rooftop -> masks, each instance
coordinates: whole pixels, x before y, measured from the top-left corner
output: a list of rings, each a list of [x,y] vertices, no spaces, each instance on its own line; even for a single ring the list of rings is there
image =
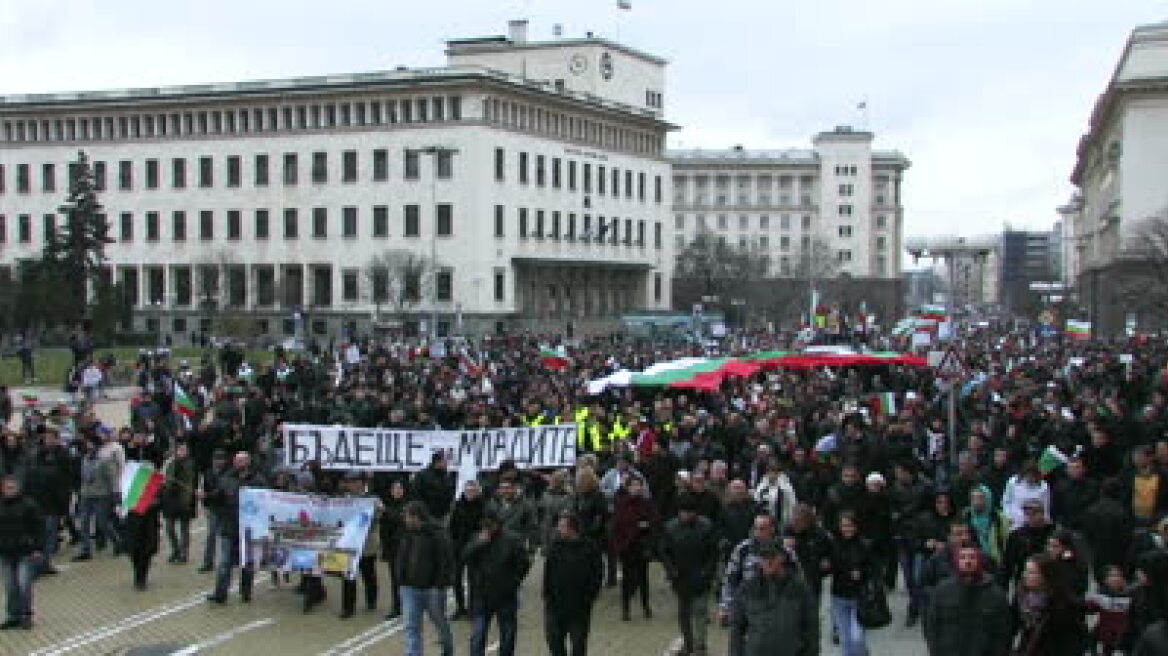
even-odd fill
[[[667,158],[679,163],[692,163],[745,162],[763,164],[802,164],[815,163],[819,161],[818,153],[812,149],[749,149],[736,147],[727,149],[676,149],[667,151]],[[908,160],[900,151],[890,150],[872,150],[873,161],[908,164]]]

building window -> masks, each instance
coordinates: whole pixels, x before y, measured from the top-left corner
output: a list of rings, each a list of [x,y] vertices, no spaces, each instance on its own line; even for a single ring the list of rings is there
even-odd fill
[[[518,167],[519,181],[522,184],[526,184],[529,182],[528,171],[528,153],[524,152],[520,152],[519,155]]]
[[[801,225],[803,230],[811,230],[811,215],[803,215]]]
[[[838,234],[840,238],[850,238],[852,235],[852,226],[839,226],[838,230]]]
[[[198,184],[200,188],[209,188],[213,186],[213,162],[211,157],[199,157],[199,179]]]
[[[159,161],[155,159],[148,159],[145,161],[146,173],[146,189],[155,189],[159,188],[160,180],[160,172]]]
[[[105,161],[95,161],[93,164],[94,186],[95,190],[100,191],[106,191],[106,186],[107,170]]]
[[[47,244],[51,243],[55,240],[56,232],[56,224],[55,215],[51,214],[45,214],[43,217],[43,241]]]
[[[23,214],[18,217],[18,241],[21,243],[31,243],[31,215]]]
[[[852,254],[850,250],[840,250],[837,254],[837,260],[840,262],[848,262],[852,261]]]
[[[386,303],[389,298],[389,278],[388,271],[382,268],[373,269],[370,277],[370,281],[372,301],[377,304]]]
[[[536,155],[536,185],[541,187],[545,186],[546,181],[545,172],[545,155]]]
[[[682,214],[676,214],[675,217],[675,230],[685,230],[685,216]]]
[[[296,208],[288,208],[284,210],[284,238],[290,240],[298,238],[298,213]]]
[[[556,189],[561,188],[562,180],[562,161],[559,157],[552,158],[552,187]]]
[[[654,225],[654,249],[662,249],[663,239],[662,237],[663,233],[663,227],[661,222],[656,222]]]
[[[373,237],[378,238],[387,238],[389,233],[388,222],[388,206],[373,206]]]
[[[285,185],[292,186],[298,184],[298,158],[296,153],[285,153],[283,157],[283,181]]]
[[[349,150],[342,153],[342,182],[350,183],[358,181],[358,156],[356,151]]]
[[[887,225],[887,219],[885,215],[878,215],[876,218],[876,229],[886,229]]]
[[[146,212],[146,240],[152,242],[156,242],[160,240],[160,218],[158,212]]]
[[[241,213],[237,210],[227,210],[227,239],[236,241],[240,240],[242,236]]]
[[[759,226],[760,230],[769,230],[769,216],[765,215],[761,215],[759,218]]]
[[[200,211],[200,239],[204,241],[212,240],[214,236],[214,216],[212,211]]]
[[[345,302],[354,302],[358,301],[359,294],[358,275],[358,271],[351,269],[346,269],[342,271],[342,300]]]
[[[852,216],[853,210],[853,205],[844,204],[839,206],[838,209],[839,216],[844,217],[848,217]]]
[[[241,184],[241,158],[238,156],[229,156],[227,159],[227,187],[239,187]]]
[[[497,238],[503,238],[505,235],[505,209],[503,205],[495,205],[494,214],[494,236]]]
[[[415,204],[408,204],[404,206],[403,233],[405,237],[420,237],[420,206]]]
[[[28,164],[17,164],[17,189],[18,193],[30,193],[30,173]]]
[[[504,149],[500,147],[496,147],[494,153],[494,159],[495,179],[498,181],[505,181],[505,153]]]
[[[129,212],[122,212],[120,215],[120,228],[119,241],[123,243],[130,243],[133,239],[133,215]]]
[[[436,177],[439,179],[449,179],[453,177],[453,151],[449,149],[440,149],[436,151],[435,159]]]
[[[255,211],[254,218],[255,226],[255,239],[260,240],[267,240],[269,237],[269,212],[265,209],[260,209]]]
[[[528,212],[527,208],[518,208],[518,233],[520,239],[526,239],[528,235]]]
[[[654,273],[653,284],[654,303],[660,303],[662,300],[662,277],[661,273]]]
[[[55,175],[55,164],[47,163],[42,165],[42,192],[53,192],[56,190]]]
[[[317,152],[312,153],[311,179],[314,184],[322,184],[327,183],[328,179],[327,152]]]
[[[356,238],[358,231],[358,216],[356,207],[344,207],[342,210],[342,236],[345,238]]]
[[[539,208],[535,213],[536,215],[535,227],[533,236],[537,239],[543,239],[546,235],[544,228],[545,211]]]
[[[881,235],[882,236],[877,236],[876,241],[876,247],[878,251],[882,251],[886,250],[886,237]]]
[[[317,307],[330,307],[332,304],[332,271],[331,266],[317,266],[312,268],[312,277],[313,305]]]
[[[496,270],[494,273],[494,300],[497,302],[505,302],[505,285],[506,275],[504,270]]]
[[[790,218],[788,214],[784,214],[780,216],[780,226],[779,226],[781,230],[790,230]]]
[[[717,228],[720,230],[728,230],[728,217],[725,215],[717,215]]]
[[[447,203],[436,205],[436,234],[439,236],[451,236],[453,233],[453,214],[452,205]]]
[[[419,151],[407,148],[404,152],[404,178],[407,180],[417,180],[420,176],[420,155]]]
[[[654,181],[654,202],[658,204],[662,203],[663,199],[663,187],[662,178],[660,175],[656,175]]]
[[[373,177],[374,181],[387,181],[389,175],[388,150],[384,149],[377,149],[373,151]]]
[[[744,231],[749,229],[749,217],[746,215],[740,215],[739,220],[739,229]]]
[[[448,302],[452,300],[452,291],[453,276],[452,271],[448,269],[437,271],[435,279],[436,295],[436,300],[442,302]]]
[[[185,241],[186,237],[186,231],[185,212],[181,211],[175,211],[172,215],[172,239],[175,241]]]
[[[327,209],[322,207],[313,208],[312,217],[312,238],[323,239],[327,237]]]
[[[267,154],[256,154],[254,160],[254,184],[258,187],[263,187],[269,185],[269,158]]]

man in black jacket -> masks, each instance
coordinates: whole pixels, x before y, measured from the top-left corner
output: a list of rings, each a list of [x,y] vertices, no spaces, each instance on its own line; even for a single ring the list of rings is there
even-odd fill
[[[462,558],[462,552],[479,529],[485,511],[486,503],[478,481],[471,480],[466,482],[462,495],[454,504],[449,527],[453,547],[454,559],[453,582],[456,605],[456,611],[451,619],[458,620],[467,618],[467,607],[464,580],[466,565]]]
[[[0,480],[0,565],[6,590],[8,616],[0,629],[24,628],[29,630],[32,626],[32,586],[43,552],[44,525],[40,510],[29,496],[22,494],[18,479],[11,474]]]
[[[254,563],[244,559],[248,554],[240,554],[239,518],[240,490],[245,487],[265,488],[266,482],[262,475],[251,466],[250,455],[242,450],[234,455],[232,467],[220,477],[210,495],[220,506],[221,512],[218,537],[219,558],[214,592],[207,598],[211,603],[225,604],[230,585],[232,568],[241,566],[241,573],[239,590],[241,599],[245,602],[250,602],[254,575]]]
[[[926,631],[926,639],[930,654],[937,656],[1005,656],[1010,653],[1011,633],[1010,607],[1005,595],[983,568],[984,559],[979,549],[973,546],[964,546],[957,552],[957,574],[941,582],[929,596]]]
[[[41,510],[44,520],[44,551],[39,574],[57,574],[51,560],[58,550],[58,533],[63,517],[68,517],[73,487],[73,458],[66,447],[60,444],[60,436],[56,427],[47,427],[43,437],[43,442],[33,453],[26,472],[25,490]]]
[[[685,652],[689,654],[705,654],[708,616],[708,595],[717,565],[718,537],[711,520],[699,514],[700,500],[692,493],[684,493],[678,499],[678,516],[666,524],[661,549],[661,556],[669,580],[678,600],[678,622],[682,633]]]
[[[412,497],[424,503],[431,518],[441,523],[449,512],[455,496],[456,481],[448,470],[445,451],[435,451],[432,456],[430,466],[418,472],[412,480]]]
[[[462,552],[469,571],[473,627],[470,639],[470,656],[485,656],[488,630],[492,616],[496,619],[500,635],[498,656],[514,656],[517,630],[518,596],[519,588],[531,565],[531,561],[523,539],[508,531],[504,531],[500,517],[489,509],[483,517],[481,533]]]
[[[202,475],[202,488],[198,495],[201,499],[206,513],[207,528],[203,559],[199,572],[209,572],[214,569],[216,548],[218,544],[218,538],[221,515],[221,503],[218,497],[214,492],[218,487],[218,481],[226,473],[228,464],[226,451],[222,449],[216,449],[211,456],[212,465]]]
[[[405,530],[398,544],[393,565],[396,578],[400,586],[407,646],[406,653],[412,656],[422,654],[422,613],[429,616],[439,636],[443,656],[453,656],[453,641],[445,609],[447,592],[453,567],[453,558],[450,542],[443,527],[432,519],[423,503],[417,500],[408,502],[402,514]]]
[[[1008,591],[1010,585],[1020,577],[1024,563],[1029,557],[1045,550],[1049,539],[1055,528],[1046,518],[1042,502],[1036,499],[1031,499],[1023,502],[1024,524],[1011,532],[1007,539],[1001,569],[998,573],[998,582],[1002,589]]]
[[[799,574],[790,567],[790,554],[774,541],[761,542],[758,550],[759,562],[759,575],[743,583],[734,594],[729,649],[730,656],[769,656],[777,654],[787,654],[797,656],[817,656],[820,651],[818,604]]]
[[[602,586],[604,572],[600,549],[594,541],[581,536],[579,519],[573,513],[562,513],[558,520],[555,537],[548,550],[545,563],[542,594],[545,605],[545,635],[551,656],[568,656],[569,652],[565,645],[565,638],[571,644],[571,656],[586,656],[592,608]]]

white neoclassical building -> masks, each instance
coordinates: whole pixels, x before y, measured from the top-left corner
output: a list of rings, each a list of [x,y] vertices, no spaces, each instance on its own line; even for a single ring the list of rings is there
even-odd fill
[[[38,256],[68,188],[69,164],[82,149],[93,162],[114,241],[107,250],[111,272],[132,294],[136,328],[180,334],[209,329],[211,311],[249,317],[257,333],[292,334],[296,315],[303,316],[312,335],[334,335],[378,321],[416,330],[469,333],[527,328],[582,332],[611,326],[624,311],[668,308],[674,242],[666,237],[671,178],[665,153],[664,60],[597,37],[529,42],[525,22],[516,21],[507,36],[449,41],[446,67],[205,85],[0,97],[0,266]],[[373,263],[434,261],[434,275],[418,276]]]
[[[1142,329],[1163,329],[1165,320],[1163,308],[1140,308],[1119,292],[1131,268],[1146,265],[1132,255],[1133,246],[1138,246],[1143,222],[1155,217],[1168,217],[1168,185],[1164,184],[1164,171],[1168,163],[1168,22],[1137,27],[1130,35],[1112,77],[1093,107],[1087,132],[1079,142],[1071,181],[1078,189],[1070,201],[1058,209],[1061,216],[1070,226],[1069,234],[1074,243],[1073,256],[1066,258],[1074,264],[1079,304],[1083,305],[1097,335],[1120,334],[1129,324]],[[1153,317],[1159,317],[1160,324],[1149,323]]]
[[[903,206],[900,187],[910,161],[898,151],[872,149],[873,133],[842,126],[815,135],[810,149],[754,150],[738,147],[726,150],[671,150],[668,155],[673,166],[673,218],[674,250],[682,250],[701,230],[709,230],[731,244],[765,253],[775,278],[805,277],[806,254],[830,258],[835,264],[820,269],[863,283],[855,299],[882,308],[884,317],[897,316],[902,300]]]

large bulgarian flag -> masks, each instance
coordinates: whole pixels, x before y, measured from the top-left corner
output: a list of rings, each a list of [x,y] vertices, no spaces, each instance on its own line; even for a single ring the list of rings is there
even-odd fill
[[[1066,319],[1065,336],[1078,340],[1085,340],[1090,338],[1091,334],[1091,322],[1078,320]]]
[[[540,361],[545,367],[553,369],[563,369],[568,367],[571,361],[567,355],[566,350],[562,345],[554,349],[545,347],[540,349]]]
[[[173,394],[174,404],[174,410],[179,414],[187,418],[191,418],[195,416],[197,412],[197,405],[192,397],[187,394],[179,384],[175,381]]]
[[[153,468],[150,464],[136,461],[128,461],[123,469],[120,484],[123,514],[130,512],[141,514],[145,513],[158,496],[164,481],[164,476]]]

